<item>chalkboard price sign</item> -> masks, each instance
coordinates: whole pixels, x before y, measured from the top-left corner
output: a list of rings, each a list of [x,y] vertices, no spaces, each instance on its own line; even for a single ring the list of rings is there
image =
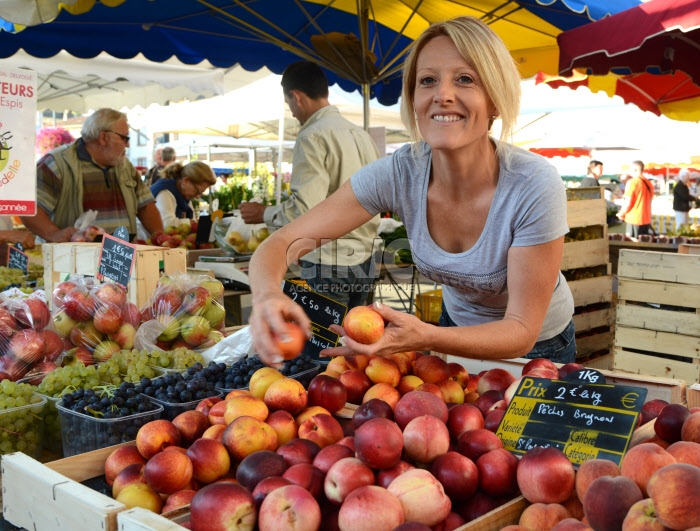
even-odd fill
[[[536,446],[554,446],[562,450],[575,466],[591,459],[607,459],[619,464],[626,451],[647,392],[644,388],[606,384],[591,384],[583,380],[573,381],[552,380],[525,376],[521,381],[496,432],[507,450],[521,455]]]
[[[104,233],[103,237],[101,250],[98,262],[98,271],[96,276],[99,280],[110,279],[127,290],[133,268],[133,264],[135,252],[135,247],[121,239]]]
[[[348,310],[346,306],[293,282],[283,281],[283,291],[302,307],[309,318],[312,322],[311,326],[313,337],[307,343],[303,353],[319,359],[320,351],[337,346],[339,336],[329,329],[331,324],[341,325]]]
[[[18,269],[22,270],[25,275],[28,271],[28,264],[29,260],[28,255],[24,253],[24,249],[21,243],[18,242],[14,245],[10,245],[8,248],[8,261],[7,266],[12,269]]]

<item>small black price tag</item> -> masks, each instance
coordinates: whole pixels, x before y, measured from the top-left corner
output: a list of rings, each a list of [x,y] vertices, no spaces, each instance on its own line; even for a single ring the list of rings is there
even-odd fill
[[[346,306],[293,282],[283,281],[283,292],[301,306],[311,321],[313,336],[307,343],[303,353],[318,359],[320,351],[337,346],[339,336],[328,328],[332,324],[341,325],[348,310]]]
[[[554,446],[562,450],[575,466],[591,459],[607,459],[619,464],[627,449],[648,389],[593,382],[601,381],[596,377],[598,371],[584,371],[578,373],[573,381],[553,380],[524,376],[521,381],[496,432],[507,450],[522,455],[534,446]]]
[[[133,265],[136,248],[122,239],[104,233],[99,259],[98,257],[98,271],[96,276],[100,280],[108,279],[113,281],[126,289],[128,289],[131,274],[133,269]]]
[[[28,270],[28,265],[29,259],[27,254],[23,252],[25,250],[20,242],[8,247],[8,261],[7,266],[12,269],[21,269],[26,276]]]

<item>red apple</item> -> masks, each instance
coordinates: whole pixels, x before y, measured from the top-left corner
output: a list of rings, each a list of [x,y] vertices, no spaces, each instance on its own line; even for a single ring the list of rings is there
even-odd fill
[[[95,361],[91,351],[84,347],[74,347],[66,352],[62,361],[62,366],[75,365],[81,363],[86,366],[94,365]]]
[[[138,308],[134,303],[127,302],[124,307],[123,313],[124,315],[124,323],[131,324],[135,329],[139,326],[141,322],[141,313]]]
[[[399,462],[403,449],[403,435],[401,430],[395,422],[384,418],[373,418],[362,425],[355,431],[355,448],[357,457],[372,468],[379,469],[391,468]]]
[[[78,287],[76,283],[71,281],[63,281],[58,284],[55,288],[52,294],[52,307],[55,312],[62,308],[64,304],[64,300],[66,295],[71,291]]]
[[[83,322],[89,320],[93,317],[95,310],[95,299],[90,295],[88,291],[79,289],[75,289],[68,292],[65,296],[63,303],[64,312],[72,319]]]
[[[63,339],[55,332],[53,330],[45,329],[41,333],[45,343],[44,356],[48,361],[56,361],[59,356],[64,352],[64,346]]]
[[[34,330],[41,331],[46,327],[51,319],[51,313],[46,303],[41,299],[30,297],[20,302],[21,306],[15,313],[15,317],[20,327],[25,328],[33,328]]]
[[[460,454],[454,451],[448,451],[434,460],[430,468],[431,473],[438,479],[443,486],[446,493],[454,503],[464,501],[471,497],[476,491],[479,485],[478,470],[474,462]]]
[[[209,291],[204,288],[198,286],[190,289],[184,294],[181,310],[191,315],[200,315],[211,302]]]
[[[384,330],[384,322],[383,317],[379,314],[370,306],[357,306],[349,310],[346,315],[343,322],[343,327],[348,337],[360,343],[369,344],[376,342],[383,336]]]
[[[229,531],[234,528],[243,531],[254,531],[257,519],[256,508],[251,492],[243,486],[232,483],[224,483],[218,482],[204,487],[198,491],[192,499],[190,506],[190,520],[193,531]]]
[[[113,283],[105,283],[95,290],[94,296],[99,306],[106,306],[119,309],[121,311],[124,307],[127,301],[127,294],[125,289],[118,285]]]
[[[335,413],[344,408],[347,401],[347,392],[345,386],[339,379],[324,375],[317,375],[311,381],[308,386],[308,405],[312,406],[317,405],[325,408],[331,413]]]
[[[573,494],[575,487],[575,470],[569,459],[563,451],[556,447],[535,447],[527,451],[521,458],[517,470],[517,483],[523,496],[532,503],[542,503],[546,504],[563,503]]]
[[[78,322],[76,326],[70,331],[69,337],[72,344],[78,347],[83,347],[92,351],[96,346],[96,345],[102,341],[102,334],[97,331],[92,321],[89,321],[84,321]]]
[[[42,333],[33,329],[18,330],[11,338],[7,348],[8,353],[12,354],[16,359],[30,366],[43,358],[46,344]]]

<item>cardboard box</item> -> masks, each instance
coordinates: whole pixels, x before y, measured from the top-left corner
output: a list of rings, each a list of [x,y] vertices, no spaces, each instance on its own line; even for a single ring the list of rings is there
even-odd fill
[[[134,265],[128,289],[128,300],[140,308],[146,304],[154,291],[161,274],[172,275],[186,272],[186,250],[179,248],[174,249],[152,246],[136,245],[136,252],[134,258]],[[75,274],[93,276],[97,273],[101,243],[55,243],[42,245],[44,264],[44,284],[46,293],[51,294],[58,283]],[[52,306],[50,294],[47,298],[47,303]]]

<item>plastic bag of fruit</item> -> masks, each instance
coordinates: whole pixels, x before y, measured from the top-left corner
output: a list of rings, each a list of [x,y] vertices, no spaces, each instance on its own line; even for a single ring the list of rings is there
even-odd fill
[[[52,319],[57,332],[63,338],[66,348],[66,352],[61,360],[62,365],[73,363],[76,359],[83,362],[86,366],[108,360],[113,354],[123,349],[132,349],[141,318],[138,307],[127,300],[127,290],[114,283],[97,283],[90,277],[76,276],[57,284],[52,294]]]
[[[74,223],[74,227],[79,230],[71,236],[71,242],[93,242],[99,236],[105,233],[104,228],[94,225],[95,221],[99,211],[93,210],[89,210],[82,213]]]
[[[254,354],[252,337],[248,325],[221,340],[201,353],[206,363],[212,362],[221,363],[225,363],[228,367],[237,361],[246,357]]]
[[[215,238],[220,247],[230,252],[234,252],[238,254],[251,254],[255,251],[262,241],[267,238],[269,234],[266,224],[246,224],[240,215],[240,210],[233,210],[233,216],[227,217],[215,222],[214,229]]]
[[[140,309],[142,322],[136,335],[136,348],[150,351],[157,350],[168,351],[183,347],[201,352],[222,340],[225,316],[225,310],[223,306],[223,284],[218,280],[207,275],[196,275],[183,274],[161,277],[155,291],[147,304]]]
[[[44,374],[56,367],[56,361],[64,351],[63,341],[54,329],[49,309],[43,298],[37,295],[23,299],[11,299],[0,295],[0,380],[7,379],[16,381],[30,374]]]

